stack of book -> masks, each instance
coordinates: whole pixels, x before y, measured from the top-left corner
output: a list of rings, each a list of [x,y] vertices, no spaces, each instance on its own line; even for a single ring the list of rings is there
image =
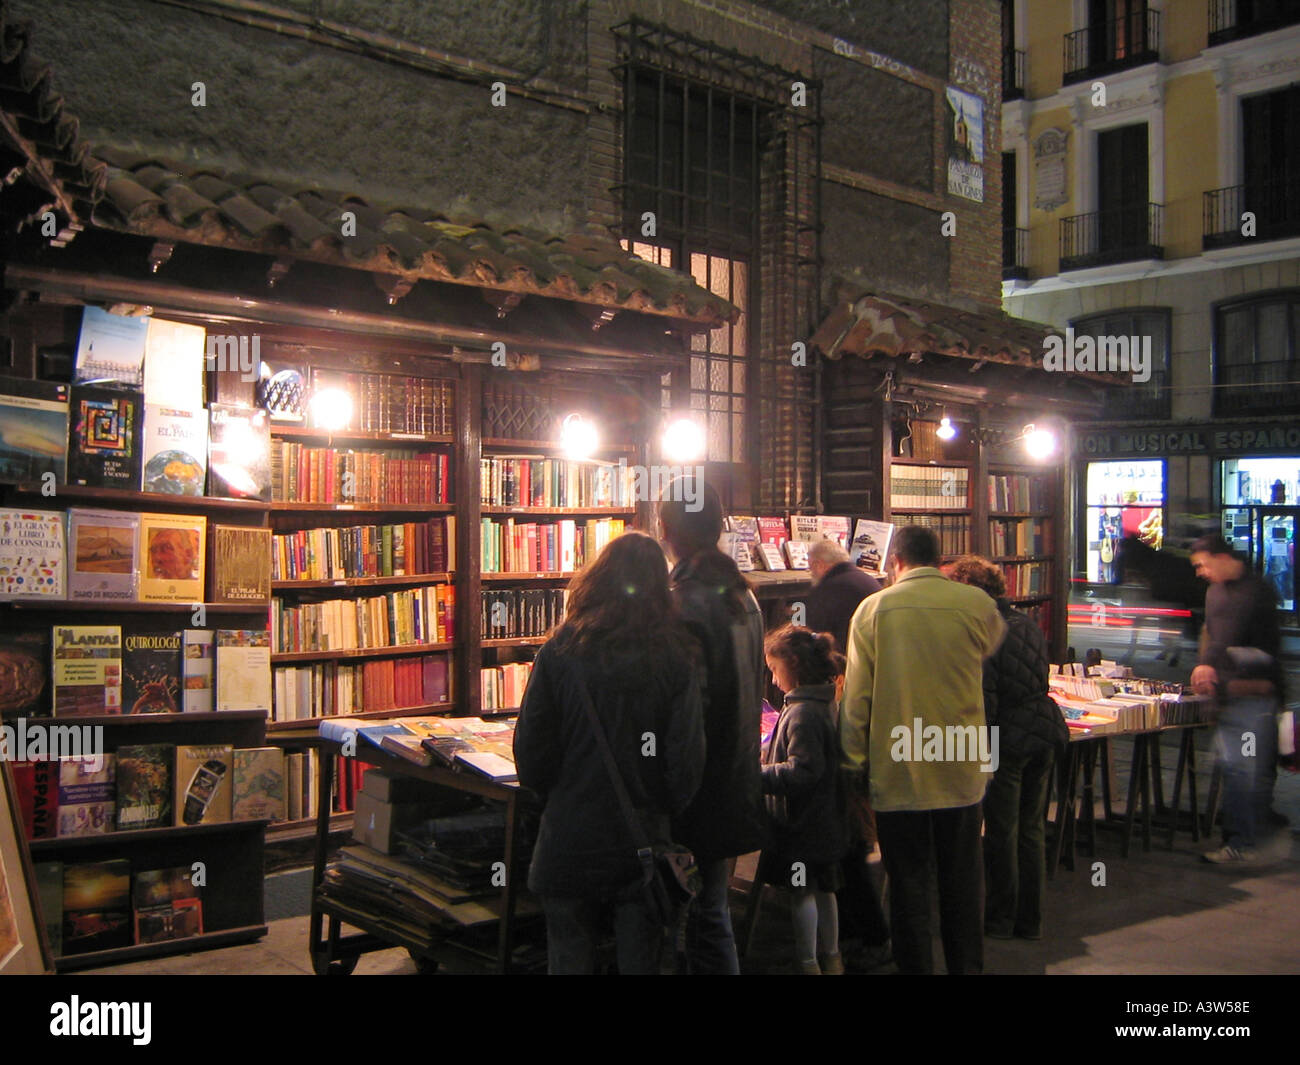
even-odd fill
[[[455,637],[455,587],[449,584],[439,584],[367,597],[328,600],[292,606],[278,596],[272,600],[273,651],[281,653],[384,648],[414,644],[451,642]]]
[[[449,672],[447,656],[437,654],[393,659],[377,659],[354,664],[323,662],[294,666],[278,666],[274,668],[275,721],[286,721],[387,710],[423,707],[450,702]]]

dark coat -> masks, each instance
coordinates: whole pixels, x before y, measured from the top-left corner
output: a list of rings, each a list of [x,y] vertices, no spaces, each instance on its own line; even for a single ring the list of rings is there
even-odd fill
[[[701,647],[704,674],[702,682],[706,752],[705,776],[691,805],[674,823],[674,840],[690,848],[701,862],[731,857],[761,849],[767,837],[760,778],[760,736],[765,677],[763,616],[751,592],[744,593],[743,614],[732,614],[725,589],[716,579],[705,579],[693,559],[682,560],[672,571],[673,595],[683,617]]]
[[[812,588],[806,597],[806,626],[816,632],[830,632],[835,638],[837,651],[847,654],[847,638],[849,626],[854,613],[863,600],[881,589],[879,582],[868,573],[848,562],[842,562],[831,568],[817,585]]]
[[[1006,599],[998,598],[998,608],[1007,626],[1007,633],[999,649],[985,661],[983,683],[986,720],[989,726],[997,726],[1000,757],[1026,757],[1048,750],[1063,751],[1069,740],[1069,731],[1060,709],[1048,694],[1049,654],[1043,632],[1032,618],[1013,609]]]
[[[783,708],[764,757],[762,783],[764,792],[784,801],[785,823],[774,827],[775,840],[765,854],[765,861],[782,868],[798,860],[808,865],[838,861],[847,849],[844,791],[840,785],[839,767],[841,760],[838,732],[830,707],[836,693],[834,684],[801,686],[786,694]]]
[[[696,669],[688,658],[655,657],[645,649],[584,659],[560,653],[549,643],[540,648],[523,698],[513,744],[520,783],[538,793],[545,802],[528,879],[529,890],[541,895],[594,898],[608,897],[641,877],[635,847],[577,687],[584,680],[603,726],[629,796],[650,842],[669,842],[669,818],[683,809],[697,790],[704,768],[704,731]],[[647,755],[646,732],[654,735],[654,755]]]

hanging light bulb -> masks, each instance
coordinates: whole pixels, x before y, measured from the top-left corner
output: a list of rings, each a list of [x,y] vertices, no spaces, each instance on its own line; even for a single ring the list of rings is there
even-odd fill
[[[689,418],[680,418],[669,424],[663,434],[662,445],[664,456],[670,463],[681,464],[697,462],[703,458],[705,453],[705,444],[704,433],[698,424]]]
[[[568,458],[578,460],[589,458],[597,449],[599,442],[597,429],[594,424],[575,412],[565,417],[561,429],[561,443]]]
[[[1057,446],[1057,439],[1055,434],[1048,429],[1038,428],[1032,423],[1025,425],[1022,434],[1025,448],[1029,457],[1036,460],[1046,459],[1055,453]]]
[[[946,413],[942,417],[939,427],[936,431],[936,435],[943,440],[949,440],[954,438],[957,434],[957,430]]]

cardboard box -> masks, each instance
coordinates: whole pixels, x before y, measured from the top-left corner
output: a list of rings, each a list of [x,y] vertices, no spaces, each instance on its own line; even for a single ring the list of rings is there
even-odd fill
[[[425,806],[418,803],[390,803],[381,801],[363,792],[356,796],[354,815],[353,837],[357,842],[386,854],[396,853],[400,848],[397,833],[417,824],[424,818]]]
[[[395,776],[378,769],[369,769],[364,773],[361,793],[381,802],[390,803],[428,803],[436,800],[444,789],[437,785],[417,778],[404,776]]]

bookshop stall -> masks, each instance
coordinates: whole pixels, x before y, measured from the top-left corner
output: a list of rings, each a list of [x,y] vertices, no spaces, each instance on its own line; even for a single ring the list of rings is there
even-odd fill
[[[517,710],[533,653],[562,611],[567,577],[626,527],[647,525],[649,499],[639,492],[671,413],[661,405],[660,376],[681,368],[689,336],[731,319],[735,309],[683,278],[592,237],[557,238],[423,212],[381,212],[355,196],[334,198],[103,151],[87,209],[67,197],[68,226],[56,247],[28,226],[8,250],[0,385],[0,657],[0,712],[46,739],[60,726],[85,747],[75,760],[33,745],[12,774],[57,967],[63,970],[263,935],[261,878],[265,843],[349,827],[360,804],[391,804],[392,795],[363,794],[363,749],[321,740],[322,722],[403,718],[464,723],[428,729],[457,739],[443,780],[479,782],[429,806],[443,817],[485,817],[514,839],[509,712]],[[463,878],[469,856],[453,892],[458,902],[496,896],[497,885]]]

